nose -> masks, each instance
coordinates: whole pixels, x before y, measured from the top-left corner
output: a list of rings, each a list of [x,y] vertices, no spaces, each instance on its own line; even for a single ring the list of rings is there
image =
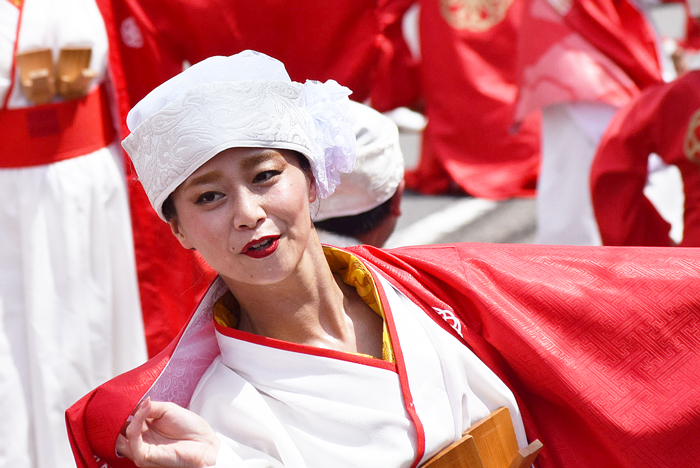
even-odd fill
[[[261,202],[258,196],[247,191],[244,191],[237,196],[234,218],[234,225],[236,229],[244,230],[247,229],[255,229],[263,222],[266,217],[266,213],[260,202]]]

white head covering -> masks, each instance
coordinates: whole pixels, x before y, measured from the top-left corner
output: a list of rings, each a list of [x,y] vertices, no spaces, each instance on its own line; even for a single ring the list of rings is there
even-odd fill
[[[321,221],[332,218],[355,215],[375,208],[393,196],[404,177],[404,160],[399,141],[399,130],[393,120],[367,106],[351,101],[350,108],[355,117],[355,123],[353,127],[357,142],[355,167],[353,171],[340,176],[341,182],[332,195],[320,202],[318,213],[314,217],[314,221]]]
[[[258,52],[246,51],[229,57],[211,57],[196,64],[154,89],[129,112],[126,122],[132,133],[121,143],[131,158],[152,205],[162,219],[162,204],[174,190],[198,168],[223,150],[235,147],[254,147],[296,150],[308,158],[311,166],[320,198],[327,198],[340,182],[339,172],[351,172],[354,164],[355,140],[352,128],[352,114],[348,111],[350,90],[331,80],[324,83],[308,81],[304,84],[292,82],[281,62]]]

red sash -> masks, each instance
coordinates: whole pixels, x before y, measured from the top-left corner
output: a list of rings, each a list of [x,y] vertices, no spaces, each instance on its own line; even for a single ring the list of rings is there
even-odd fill
[[[104,85],[94,89],[84,97],[37,106],[15,109],[4,109],[0,111],[0,168],[16,168],[43,165],[84,155],[102,148],[114,141],[116,134],[112,124],[107,95]]]

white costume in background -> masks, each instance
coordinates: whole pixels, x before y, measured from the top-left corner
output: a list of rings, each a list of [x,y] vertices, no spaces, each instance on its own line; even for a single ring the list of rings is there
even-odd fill
[[[538,180],[536,206],[537,228],[536,243],[543,244],[587,245],[601,245],[600,235],[593,212],[590,191],[590,168],[600,140],[617,108],[604,103],[585,102],[587,103],[566,103],[550,105],[542,110],[542,155],[540,175]]]
[[[0,468],[67,468],[75,466],[66,433],[64,411],[87,391],[102,382],[145,361],[146,351],[134,262],[132,234],[120,150],[116,142],[108,147],[63,161],[28,167],[0,169],[0,356]],[[17,51],[21,52],[37,47],[52,48],[56,60],[60,47],[71,45],[90,45],[92,49],[91,69],[99,72],[94,88],[104,79],[107,67],[107,39],[104,23],[94,0],[24,0]],[[5,102],[12,80],[13,47],[17,34],[19,7],[6,0],[0,0],[0,105]],[[18,83],[14,83],[5,109],[16,109],[31,106]],[[0,155],[6,158],[22,157],[18,155]]]
[[[466,347],[443,329],[406,297],[382,279],[381,284],[389,303],[382,303],[387,318],[395,323],[397,341],[391,340],[396,357],[396,365],[383,360],[279,342],[229,329],[226,334],[216,332],[220,353],[200,380],[189,407],[207,420],[223,441],[216,464],[218,468],[240,466],[301,468],[306,467],[362,468],[375,466],[410,467],[415,457],[417,433],[422,433],[426,442],[421,464],[461,437],[463,431],[499,407],[506,406],[510,409],[519,445],[527,446],[525,433],[515,399],[509,389]],[[419,423],[419,430],[408,414],[402,386],[407,386]]]
[[[323,230],[324,229],[316,229],[319,238],[321,243],[340,247],[344,247],[360,245],[362,243],[357,239],[352,237],[339,234]]]

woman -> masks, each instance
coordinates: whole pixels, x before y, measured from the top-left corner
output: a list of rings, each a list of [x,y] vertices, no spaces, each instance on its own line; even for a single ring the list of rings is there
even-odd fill
[[[469,379],[438,374],[448,387],[412,397],[422,411],[433,416],[425,422],[427,442],[423,451],[434,453],[460,436],[462,431],[500,406],[510,406],[522,443],[526,440],[513,395],[476,357],[418,309],[401,313],[417,315],[426,323],[415,323],[399,315],[402,297],[387,284],[375,283],[369,271],[346,253],[322,249],[311,219],[311,204],[320,196],[328,196],[339,181],[338,171],[350,172],[354,158],[354,138],[347,90],[333,82],[297,84],[287,78],[282,64],[261,54],[248,52],[230,58],[217,57],[201,62],[152,93],[132,111],[141,120],[124,142],[150,198],[184,248],[197,250],[215,271],[228,291],[214,306],[220,353],[200,380],[189,405],[220,433],[229,456],[248,462],[264,460],[267,465],[302,466],[312,450],[318,466],[332,465],[350,436],[365,450],[345,445],[351,465],[367,467],[379,452],[389,466],[409,466],[416,456],[411,434],[411,422],[402,403],[401,380],[396,378],[393,332],[384,328],[383,314],[391,313],[401,335],[416,334],[411,340],[452,341],[428,347],[435,356],[407,371],[409,379],[427,380],[427,367],[475,368]],[[119,445],[119,450],[141,464],[141,435],[129,431]],[[299,383],[269,385],[282,378],[306,377]],[[279,433],[257,429],[260,424],[280,426]],[[304,392],[325,387],[324,397]],[[328,379],[326,374],[335,371],[345,376]],[[212,431],[206,444],[216,448]],[[253,395],[229,399],[240,391]],[[168,101],[159,111],[149,106]],[[324,378],[312,385],[314,372]],[[236,420],[235,430],[223,429]],[[309,355],[325,356],[320,363]],[[439,354],[451,355],[449,359],[436,359]]]
[[[346,251],[320,245],[310,217],[314,201],[331,193],[341,172],[352,168],[353,138],[346,109],[348,91],[334,83],[291,83],[280,63],[261,54],[245,52],[235,56],[208,58],[156,89],[132,110],[128,118],[132,133],[124,142],[151,202],[185,248],[196,249],[220,275],[177,340],[149,363],[96,389],[68,411],[67,417],[78,466],[144,466],[418,466],[459,437],[466,428],[500,406],[509,407],[520,446],[527,444],[523,420],[532,439],[545,435],[553,450],[542,458],[541,466],[583,466],[572,454],[583,454],[594,463],[647,459],[650,441],[639,437],[619,438],[620,420],[634,420],[627,407],[612,399],[590,397],[615,383],[615,390],[629,390],[625,403],[669,407],[666,392],[658,402],[623,371],[609,363],[609,374],[587,359],[616,348],[615,336],[594,327],[563,326],[598,308],[609,310],[609,294],[649,287],[649,279],[684,298],[690,291],[695,265],[668,264],[668,255],[646,255],[643,276],[616,265],[621,258],[634,262],[634,254],[530,247],[476,248],[462,244],[389,252],[364,247]],[[604,318],[614,332],[628,318],[629,308],[621,303]],[[689,389],[697,383],[697,360],[690,349],[682,365]],[[671,302],[663,306],[633,307],[637,314],[672,315],[678,310]],[[601,289],[590,269],[610,269],[600,299],[589,292]],[[628,335],[624,337],[648,352],[649,333]],[[532,414],[522,413],[510,389],[515,389]],[[678,441],[677,434],[652,442],[661,448]],[[678,423],[676,427],[698,427],[697,417]],[[570,346],[570,331],[576,330],[576,346]],[[570,282],[586,294],[571,294]],[[669,368],[662,366],[654,373],[657,378]],[[628,356],[638,353],[636,346],[629,346]],[[687,408],[684,396],[676,403]],[[676,281],[668,281],[671,267]]]

